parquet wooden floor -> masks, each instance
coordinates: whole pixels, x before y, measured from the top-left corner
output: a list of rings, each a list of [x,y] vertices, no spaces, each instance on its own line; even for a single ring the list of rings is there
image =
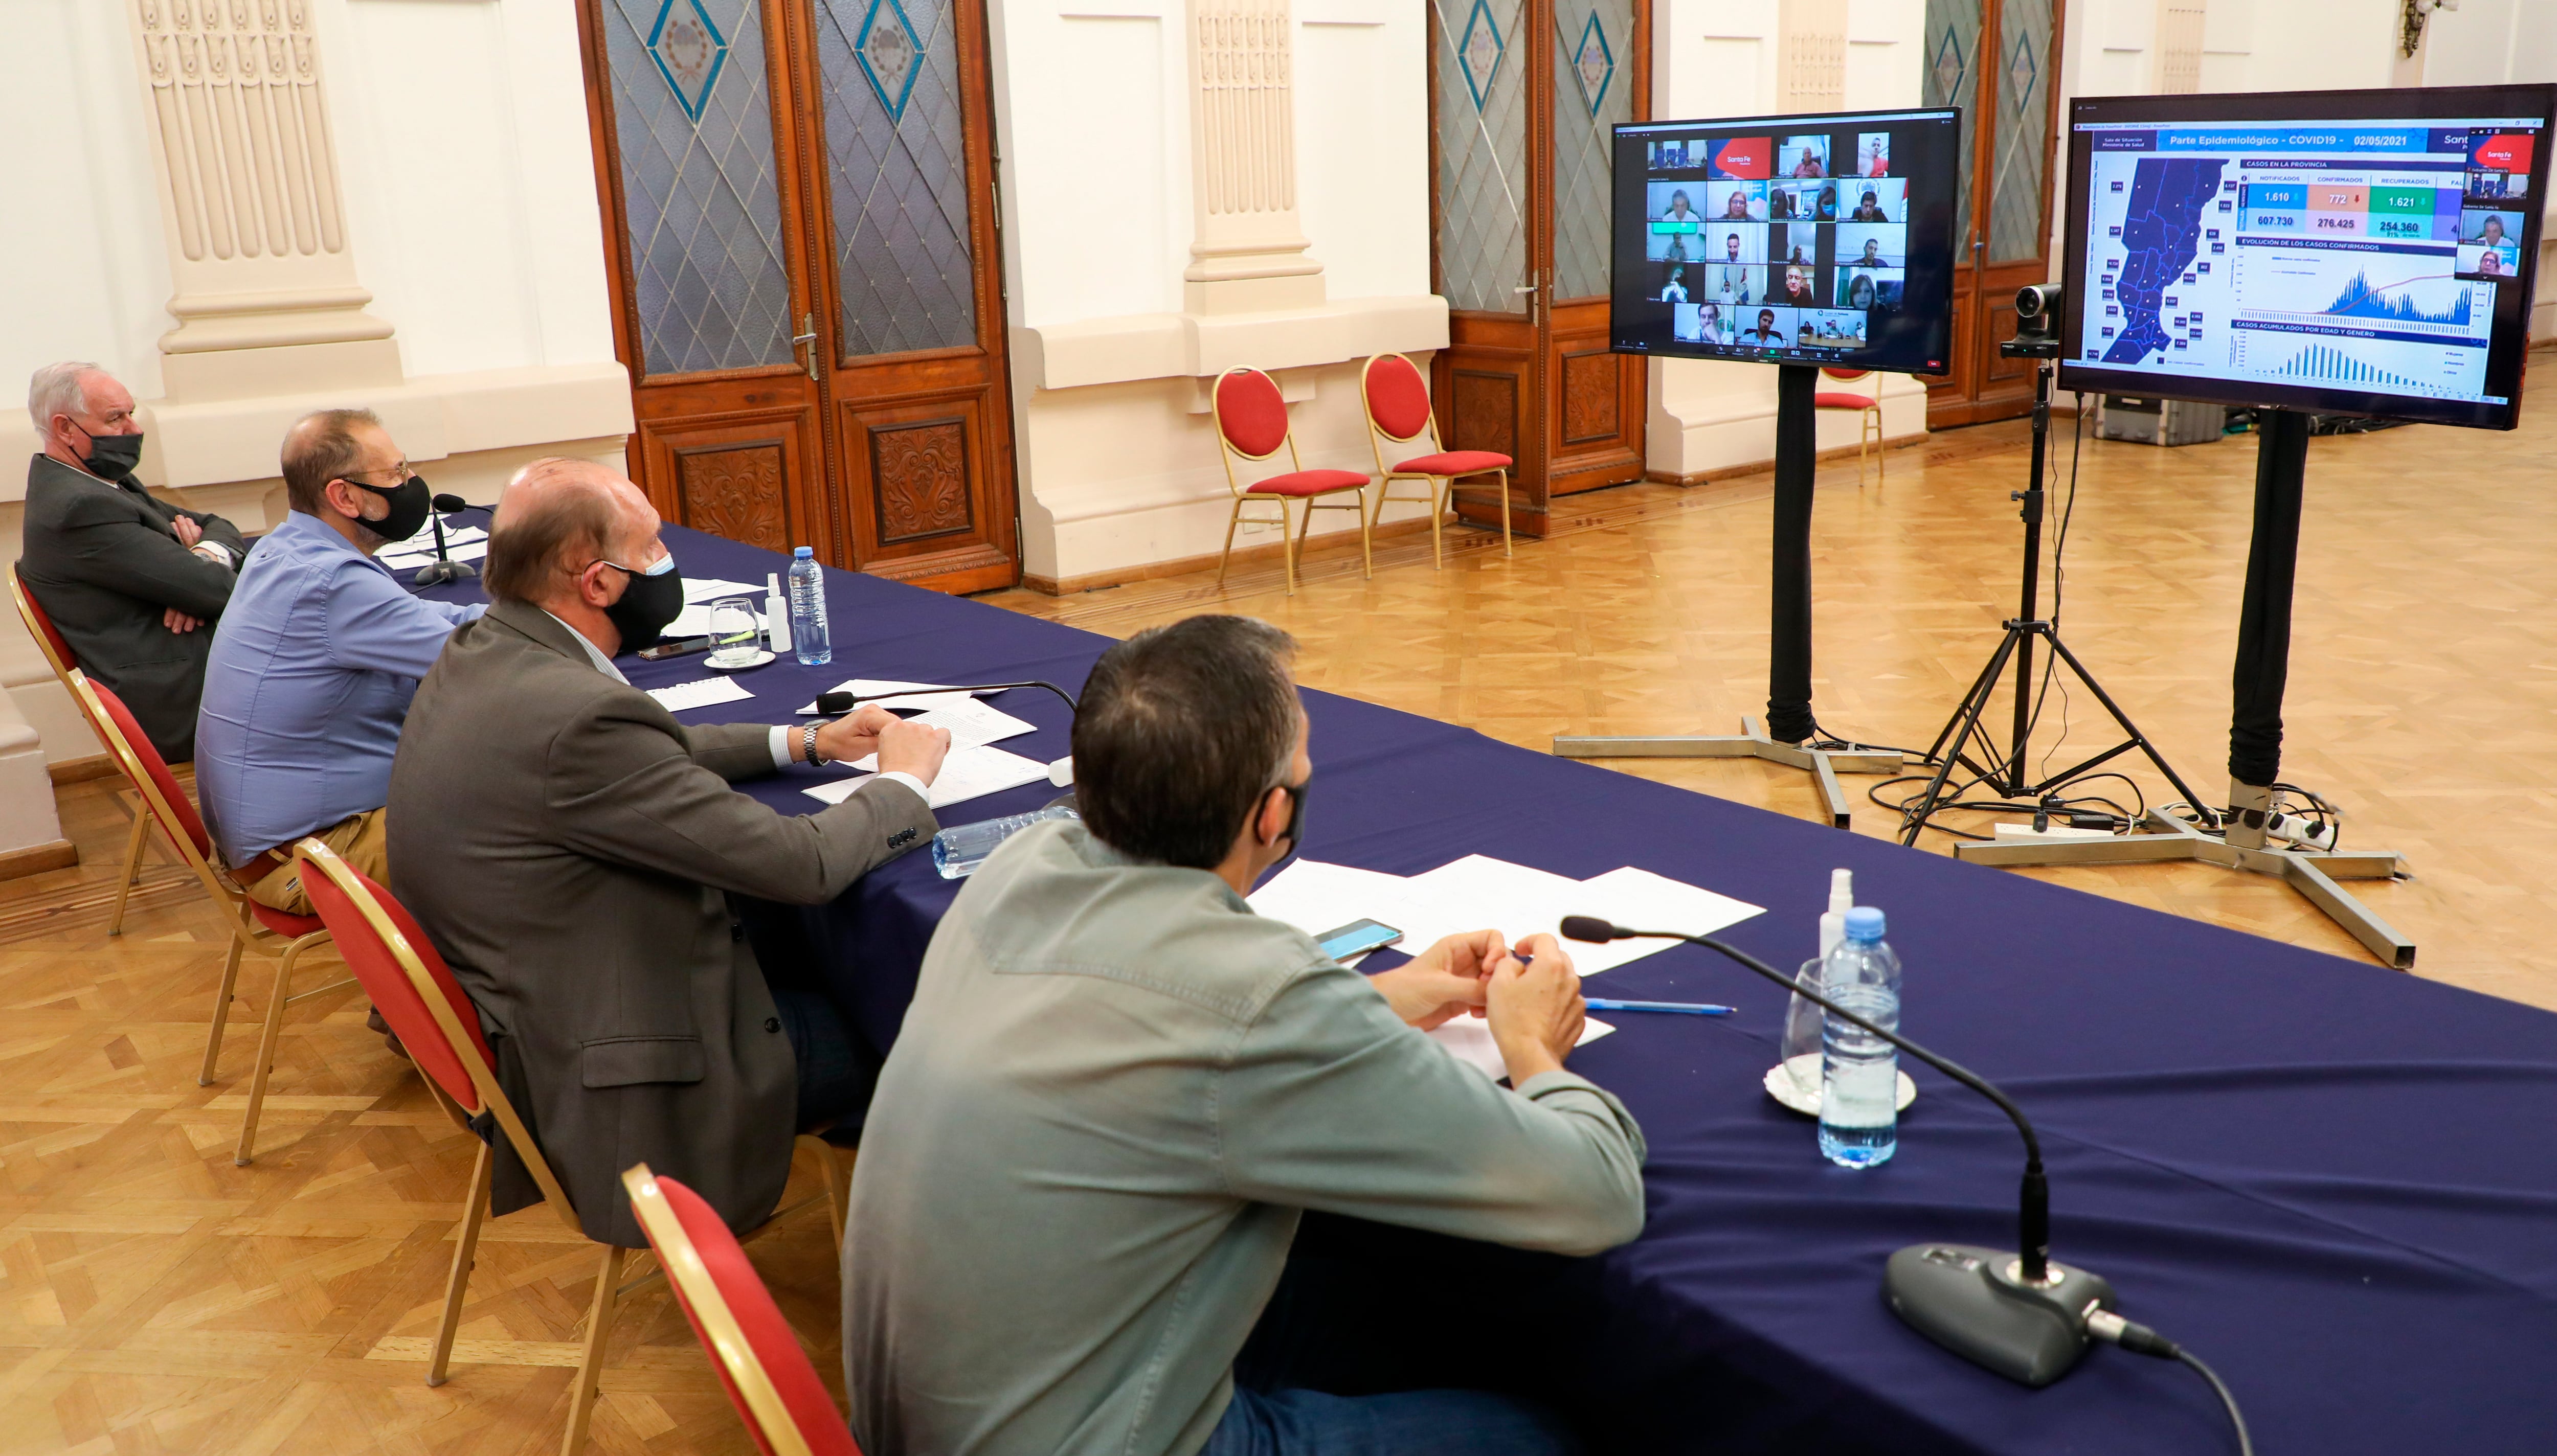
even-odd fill
[[[154,863],[119,939],[103,934],[125,812],[110,780],[60,791],[82,866],[0,884],[0,1453],[487,1456],[555,1450],[594,1261],[539,1208],[489,1227],[451,1384],[429,1390],[421,1376],[471,1150],[371,1033],[351,991],[291,1014],[254,1167],[230,1164],[254,1028],[235,1025],[216,1087],[193,1079],[222,954],[221,925],[174,863]],[[2557,850],[2557,753],[2540,759],[2557,694],[2555,483],[2545,460],[2557,423],[2544,415],[2512,437],[2417,429],[2315,442],[2293,658],[2286,774],[2344,803],[2349,844],[2389,845],[2411,856],[2416,877],[2359,891],[2421,944],[2420,974],[2557,1007],[2557,963],[2527,912],[2536,871]],[[1277,566],[1238,574],[1221,594],[1208,573],[1058,599],[1003,593],[1000,604],[1119,634],[1199,610],[1251,611],[1298,634],[1306,683],[1440,718],[1540,749],[1554,732],[1728,731],[1764,702],[1767,483],[1763,475],[1688,489],[1646,484],[1571,499],[1554,536],[1505,559],[1485,532],[1455,531],[1445,572],[1430,571],[1425,538],[1391,542],[1368,583],[1349,549],[1320,551],[1297,597],[1280,596]],[[1889,484],[1857,483],[1851,461],[1823,467],[1815,524],[1820,714],[1835,731],[1923,746],[1985,655],[2014,599],[2024,430],[2003,425],[1946,434],[1893,455]],[[2067,637],[2200,789],[2222,784],[2229,659],[2248,526],[2253,444],[2243,438],[2176,451],[2088,442],[2068,554]],[[592,1449],[614,1456],[750,1451],[678,1312],[658,1292],[632,1300],[615,1326]],[[2198,866],[2158,865],[2102,871],[2033,871],[2069,884],[2347,955],[2359,950],[2284,885]],[[831,1385],[837,1377],[836,1279],[827,1232],[807,1219],[755,1245],[753,1257]],[[1616,767],[1802,816],[1816,812],[1807,779],[1754,761],[1629,761]],[[2084,701],[2068,705],[2071,747],[2094,743]],[[242,1006],[262,1008],[268,968],[250,962]],[[1856,832],[1887,833],[1892,816],[1864,807]]]

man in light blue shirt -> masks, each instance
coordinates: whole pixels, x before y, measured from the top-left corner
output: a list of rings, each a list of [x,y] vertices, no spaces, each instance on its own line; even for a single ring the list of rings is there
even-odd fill
[[[198,789],[207,824],[223,859],[254,901],[289,914],[311,913],[290,857],[298,840],[315,834],[375,881],[386,881],[384,810],[393,758],[411,698],[455,627],[486,608],[431,602],[411,595],[372,554],[416,533],[431,506],[428,490],[370,410],[317,411],[296,423],[285,440],[281,462],[292,513],[254,546],[219,623],[207,662],[197,738]]]

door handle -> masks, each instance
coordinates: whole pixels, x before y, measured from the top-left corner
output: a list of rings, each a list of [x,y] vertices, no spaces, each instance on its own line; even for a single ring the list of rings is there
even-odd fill
[[[1530,295],[1528,313],[1531,321],[1535,320],[1537,308],[1537,296],[1541,291],[1540,272],[1532,272],[1530,280],[1527,284],[1513,289],[1513,295]]]
[[[806,350],[803,361],[806,372],[811,381],[817,381],[819,377],[814,343],[819,336],[814,329],[813,314],[803,314],[802,323],[803,331],[792,336],[794,352],[805,346]]]

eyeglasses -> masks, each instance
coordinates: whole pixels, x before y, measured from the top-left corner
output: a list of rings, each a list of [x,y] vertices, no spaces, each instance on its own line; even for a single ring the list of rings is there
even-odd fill
[[[346,471],[345,478],[352,479],[358,475],[388,473],[394,477],[387,488],[397,488],[416,474],[407,462],[403,461],[393,465],[374,469]]]

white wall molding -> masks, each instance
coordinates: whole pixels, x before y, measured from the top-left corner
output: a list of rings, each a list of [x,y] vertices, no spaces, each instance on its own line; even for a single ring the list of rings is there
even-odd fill
[[[1294,74],[1295,29],[1287,0],[1189,0],[1189,104],[1195,228],[1183,288],[1185,309],[1192,314],[1255,312],[1319,305],[1323,299],[1322,264],[1309,256],[1297,209]]]

